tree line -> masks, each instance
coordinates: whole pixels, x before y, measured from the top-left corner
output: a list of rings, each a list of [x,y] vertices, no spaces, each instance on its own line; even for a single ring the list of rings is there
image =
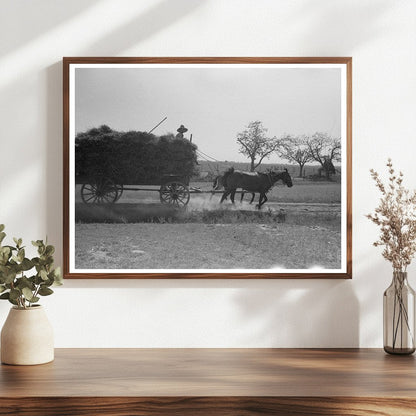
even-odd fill
[[[317,132],[310,136],[304,135],[295,136],[287,134],[280,138],[267,136],[267,130],[263,125],[261,121],[254,121],[249,124],[245,130],[237,135],[237,142],[239,145],[239,152],[248,157],[250,164],[250,170],[254,171],[260,166],[264,159],[268,158],[273,154],[277,154],[284,159],[299,166],[299,176],[302,177],[305,165],[310,162],[316,162],[320,164],[320,173],[323,172],[327,178],[336,173],[334,165],[334,161],[341,162],[341,142],[340,138],[334,138],[323,132]]]

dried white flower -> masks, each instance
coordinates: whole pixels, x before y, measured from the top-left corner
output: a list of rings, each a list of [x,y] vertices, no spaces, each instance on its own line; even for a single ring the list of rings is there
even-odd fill
[[[379,177],[378,173],[372,169],[370,171],[371,175],[382,195],[379,205],[373,213],[365,216],[380,227],[380,236],[378,241],[374,242],[374,246],[385,246],[382,254],[384,258],[391,262],[395,271],[406,271],[407,266],[410,264],[416,252],[416,191],[410,191],[402,186],[403,175],[400,171],[398,176],[393,167],[391,159],[389,157],[387,164],[389,175],[388,185],[383,184]]]

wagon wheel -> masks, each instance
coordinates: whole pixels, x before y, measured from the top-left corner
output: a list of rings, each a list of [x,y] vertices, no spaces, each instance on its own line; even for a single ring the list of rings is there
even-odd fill
[[[116,202],[121,195],[118,186],[111,179],[107,178],[100,177],[96,178],[90,183],[83,184],[81,191],[81,196],[84,203],[112,203]]]
[[[183,207],[187,205],[190,199],[190,195],[189,188],[185,185],[183,183],[179,182],[172,181],[162,185],[160,189],[160,201],[165,204],[171,204],[179,207]]]

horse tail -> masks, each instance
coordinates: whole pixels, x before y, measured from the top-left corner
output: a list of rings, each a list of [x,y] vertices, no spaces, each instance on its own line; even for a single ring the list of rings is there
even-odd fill
[[[222,176],[220,175],[218,176],[216,176],[213,183],[213,190],[219,190],[222,186]]]

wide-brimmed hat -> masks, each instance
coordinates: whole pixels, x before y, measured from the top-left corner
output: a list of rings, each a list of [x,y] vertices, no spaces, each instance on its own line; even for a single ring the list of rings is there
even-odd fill
[[[185,125],[180,125],[180,126],[177,130],[177,132],[182,133],[184,133],[188,131],[189,130],[185,127],[183,126]]]

